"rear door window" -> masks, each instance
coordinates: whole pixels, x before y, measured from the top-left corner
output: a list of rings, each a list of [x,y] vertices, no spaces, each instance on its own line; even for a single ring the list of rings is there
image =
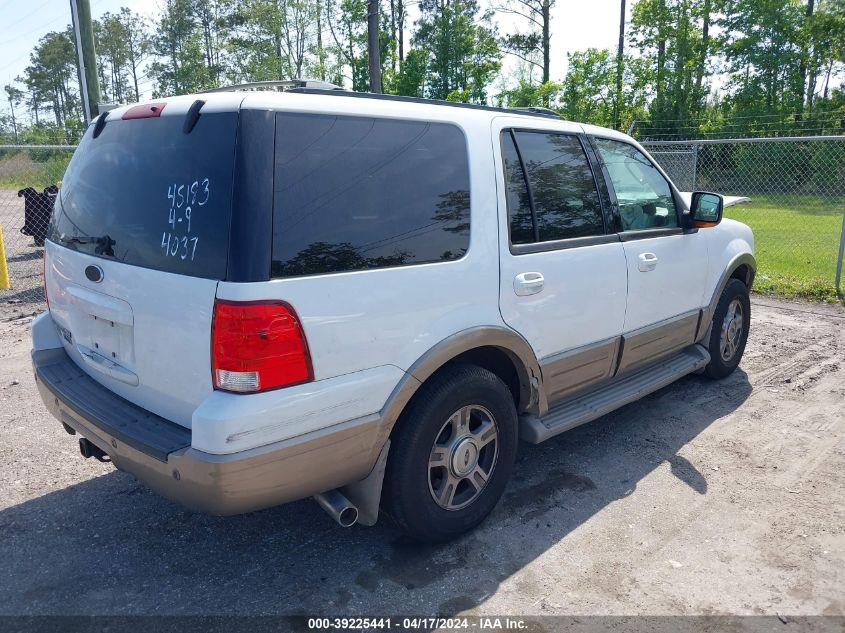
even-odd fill
[[[512,134],[508,131],[502,134],[502,149],[504,162],[507,204],[511,244],[528,244],[538,241],[535,234],[534,217],[532,211],[531,202],[523,168]]]
[[[511,132],[505,131],[504,152],[512,244],[529,243],[526,221],[526,203],[530,201],[536,226],[536,241],[543,242],[602,235],[605,233],[602,209],[592,171],[580,141],[575,135],[529,131],[513,131],[513,140],[506,139]],[[521,160],[523,170],[517,169],[516,156]]]
[[[95,140],[91,125],[69,164],[54,209],[49,235],[50,239],[69,248],[135,265],[178,274],[216,279],[226,278],[235,145],[238,119],[238,112],[202,114],[190,134],[183,133],[184,116],[167,116],[166,111],[160,117],[140,119],[109,121]]]
[[[464,255],[469,247],[470,211],[470,188],[466,142],[463,132],[452,124],[345,116],[279,113],[276,124],[272,277],[284,277],[456,260]]]

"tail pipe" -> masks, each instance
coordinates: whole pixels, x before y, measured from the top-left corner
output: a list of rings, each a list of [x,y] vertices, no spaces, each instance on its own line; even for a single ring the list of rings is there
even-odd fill
[[[105,462],[106,463],[111,461],[109,456],[102,450],[94,444],[85,438],[79,438],[79,446],[81,455],[87,459],[92,457],[101,462]]]
[[[321,507],[342,527],[352,527],[358,520],[359,513],[357,507],[353,504],[338,490],[331,490],[326,492],[315,495],[314,498]]]

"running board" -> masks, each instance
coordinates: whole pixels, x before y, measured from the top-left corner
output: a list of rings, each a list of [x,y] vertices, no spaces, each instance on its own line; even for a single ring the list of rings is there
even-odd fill
[[[664,387],[686,375],[702,369],[710,360],[709,352],[699,345],[692,345],[679,353],[594,391],[565,401],[555,406],[543,417],[528,415],[521,418],[520,435],[523,440],[536,444],[578,426],[596,419]]]

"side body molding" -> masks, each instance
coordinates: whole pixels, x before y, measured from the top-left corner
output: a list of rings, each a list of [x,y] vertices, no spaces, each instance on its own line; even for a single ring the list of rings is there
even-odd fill
[[[383,441],[386,441],[399,415],[421,384],[445,364],[460,354],[482,347],[494,347],[508,356],[516,368],[519,380],[521,412],[526,411],[542,416],[549,408],[542,385],[542,376],[536,356],[527,341],[514,331],[504,327],[492,326],[478,326],[457,332],[433,346],[408,369],[405,376],[392,392],[381,412]]]
[[[703,308],[702,315],[696,337],[696,342],[702,340],[709,330],[719,299],[729,280],[740,267],[744,265],[748,267],[748,272],[744,281],[747,287],[751,288],[756,272],[757,266],[755,257],[751,253],[745,252],[737,255],[733,258],[723,272],[707,306]]]
[[[613,377],[617,366],[622,337],[618,336],[594,343],[545,358],[540,361],[542,370],[545,377],[544,385],[547,398],[551,405],[589,387],[593,387]]]
[[[623,374],[668,355],[678,351],[695,342],[700,320],[700,309],[692,311],[672,317],[658,323],[627,333],[623,335],[623,349],[617,370],[617,374]]]

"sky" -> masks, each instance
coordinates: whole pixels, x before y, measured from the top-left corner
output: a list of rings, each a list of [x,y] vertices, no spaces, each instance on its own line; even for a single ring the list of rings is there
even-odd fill
[[[29,54],[39,39],[49,31],[61,30],[71,21],[69,0],[0,0],[0,82],[5,85],[22,74],[29,62]],[[552,54],[551,75],[553,79],[562,79],[565,73],[567,53],[584,50],[590,47],[601,48],[615,48],[618,36],[619,0],[559,0],[553,9],[552,28]],[[98,18],[105,12],[116,12],[124,5],[135,11],[152,17],[159,12],[155,0],[91,0],[92,17]],[[495,18],[501,32],[510,32],[516,23],[522,31],[527,28],[522,19],[516,16],[499,14]],[[514,65],[512,61],[505,64],[506,73]],[[7,111],[9,105],[4,103],[0,110]],[[409,27],[415,16],[410,11]],[[146,91],[151,89],[150,83],[146,82]]]
[[[30,53],[40,38],[48,32],[61,30],[71,23],[71,12],[69,0],[0,0],[0,82],[5,85],[21,74],[29,63]],[[134,11],[150,15],[156,13],[156,2],[148,0],[91,0],[92,15],[96,19],[106,12],[117,12],[123,6],[127,6]]]

